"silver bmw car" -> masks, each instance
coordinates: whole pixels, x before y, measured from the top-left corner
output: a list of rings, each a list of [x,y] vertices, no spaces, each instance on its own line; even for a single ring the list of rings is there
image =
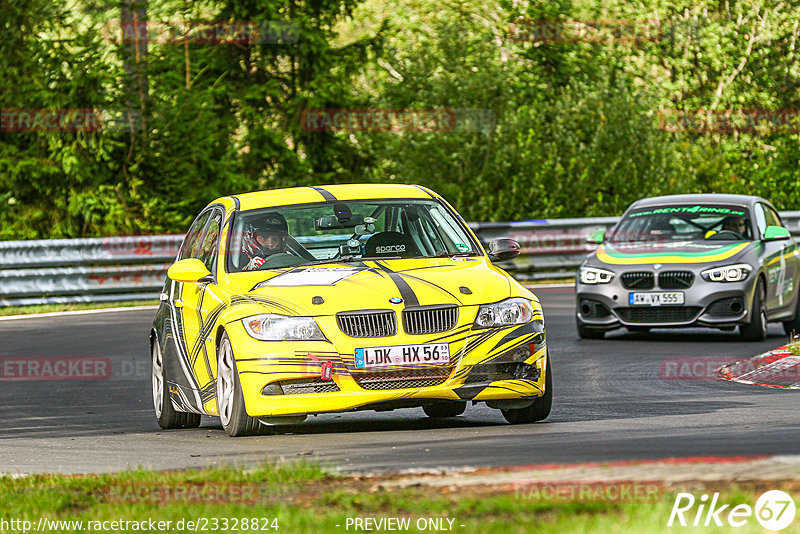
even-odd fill
[[[737,327],[744,340],[764,340],[768,322],[782,322],[787,333],[800,332],[800,313],[798,309],[798,278],[800,274],[800,252],[776,210],[769,202],[759,197],[736,195],[695,194],[657,197],[640,200],[632,204],[612,230],[595,232],[589,240],[600,245],[579,267],[576,284],[576,319],[579,336],[583,338],[602,338],[607,331],[620,327],[633,331],[646,331],[652,328],[709,327],[731,330]]]

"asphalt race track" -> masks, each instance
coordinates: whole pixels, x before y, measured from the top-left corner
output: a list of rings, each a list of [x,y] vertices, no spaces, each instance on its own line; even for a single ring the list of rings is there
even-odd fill
[[[309,418],[305,423],[274,427],[274,435],[232,439],[225,434],[217,418],[206,418],[197,430],[160,431],[152,414],[147,333],[155,310],[142,310],[0,321],[0,359],[19,357],[89,357],[112,365],[105,379],[93,380],[0,380],[0,472],[94,472],[141,467],[173,469],[228,463],[247,465],[294,459],[317,461],[349,471],[379,472],[407,470],[701,456],[788,454],[800,452],[800,391],[777,390],[713,380],[699,380],[695,373],[678,381],[669,371],[689,363],[739,360],[786,343],[781,326],[771,325],[771,336],[763,343],[739,342],[735,334],[708,330],[663,330],[648,334],[613,333],[605,340],[578,340],[573,319],[573,290],[567,287],[536,290],[544,306],[549,346],[555,374],[555,399],[552,413],[547,422],[515,426],[506,424],[500,413],[481,404],[469,407],[464,415],[452,420],[430,420],[418,409],[336,414]]]

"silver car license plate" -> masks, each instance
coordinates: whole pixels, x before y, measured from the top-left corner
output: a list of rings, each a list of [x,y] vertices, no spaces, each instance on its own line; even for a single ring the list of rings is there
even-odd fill
[[[684,293],[680,292],[654,292],[642,293],[639,292],[635,293],[629,293],[629,305],[634,306],[650,306],[673,305],[680,305],[684,304]]]

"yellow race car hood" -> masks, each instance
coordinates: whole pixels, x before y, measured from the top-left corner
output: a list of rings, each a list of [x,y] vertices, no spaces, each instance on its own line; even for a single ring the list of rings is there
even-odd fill
[[[242,303],[256,303],[265,308],[264,312],[291,315],[315,316],[332,315],[344,311],[392,308],[398,304],[406,306],[420,306],[450,304],[462,306],[496,302],[510,296],[510,283],[507,277],[484,258],[460,257],[459,258],[415,259],[337,263],[237,274],[231,276],[231,280],[240,293],[236,298]]]

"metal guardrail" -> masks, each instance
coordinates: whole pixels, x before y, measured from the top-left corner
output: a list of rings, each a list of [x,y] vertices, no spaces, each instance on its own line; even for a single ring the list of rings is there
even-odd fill
[[[173,262],[184,235],[162,235],[155,236],[117,237],[86,239],[71,239],[0,242],[0,307],[87,302],[115,302],[157,299],[169,266]]]
[[[61,240],[14,241],[0,242],[0,307],[87,302],[116,302],[157,299],[169,266],[177,255],[184,235],[161,235]],[[520,242],[522,253],[512,261],[498,264],[522,281],[573,277],[575,270],[595,245],[584,242],[589,233],[599,228],[610,228],[618,221],[617,217],[600,218],[552,219],[494,223],[471,223],[470,226],[484,245],[497,237],[510,237]],[[795,238],[800,237],[800,211],[781,212],[781,217]]]

